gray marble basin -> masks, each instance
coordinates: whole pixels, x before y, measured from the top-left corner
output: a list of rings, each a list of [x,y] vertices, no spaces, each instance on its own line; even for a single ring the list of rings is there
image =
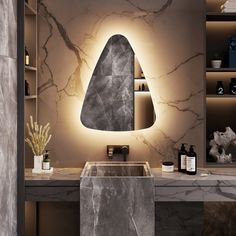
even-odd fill
[[[83,177],[89,176],[92,177],[132,177],[130,176],[137,177],[146,177],[151,176],[150,169],[148,162],[87,162],[85,166],[81,175]]]
[[[154,181],[148,162],[87,162],[82,172],[80,179],[80,236],[103,236],[107,235],[118,236],[154,236]]]

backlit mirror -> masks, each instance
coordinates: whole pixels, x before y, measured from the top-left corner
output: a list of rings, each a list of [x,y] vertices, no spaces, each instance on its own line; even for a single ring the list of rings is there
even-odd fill
[[[108,41],[98,61],[91,78],[85,97],[81,113],[81,121],[85,127],[93,129],[111,131],[127,131],[143,129],[152,126],[155,120],[155,114],[152,100],[147,81],[136,56],[128,40],[123,35],[113,35]]]

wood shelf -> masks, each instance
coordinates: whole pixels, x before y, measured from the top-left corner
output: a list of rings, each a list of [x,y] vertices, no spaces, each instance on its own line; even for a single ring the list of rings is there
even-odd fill
[[[206,21],[236,21],[236,13],[228,13],[212,12],[208,12],[206,15]]]
[[[31,7],[28,3],[25,2],[25,15],[29,15],[34,16],[32,15],[36,16],[37,15],[37,11]]]
[[[206,68],[206,72],[236,72],[236,68],[221,68],[217,69],[213,68]]]
[[[228,95],[230,94],[220,95],[213,94],[209,95],[206,95],[206,98],[218,98],[216,99],[221,98],[223,99],[224,98],[234,98],[235,100],[236,96],[236,95]]]
[[[25,70],[28,71],[37,71],[37,68],[33,66],[25,66]]]
[[[37,95],[31,95],[29,96],[25,96],[25,100],[27,100],[36,99],[37,97]]]

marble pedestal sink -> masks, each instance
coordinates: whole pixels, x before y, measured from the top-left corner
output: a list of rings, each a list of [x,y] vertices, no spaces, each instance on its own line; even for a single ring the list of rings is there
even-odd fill
[[[87,162],[81,175],[80,182],[80,236],[154,236],[154,182],[153,177],[150,172],[150,168],[147,162]]]

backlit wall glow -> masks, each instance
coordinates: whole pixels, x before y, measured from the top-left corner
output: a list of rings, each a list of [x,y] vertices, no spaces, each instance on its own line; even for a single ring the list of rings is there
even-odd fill
[[[176,151],[182,142],[192,143],[196,145],[199,156],[203,162],[204,149],[203,145],[204,141],[204,68],[204,36],[203,27],[199,27],[204,20],[204,1],[174,0],[119,0],[115,1],[103,0],[98,1],[88,0],[76,0],[68,1],[45,0],[39,2],[39,88],[39,122],[44,123],[50,122],[53,130],[53,137],[50,142],[51,158],[55,167],[75,167],[83,166],[86,160],[106,160],[106,144],[130,144],[130,154],[127,160],[148,160],[152,166],[159,166],[162,160],[172,160],[176,161],[177,155]],[[80,114],[85,94],[93,71],[104,47],[109,38],[115,34],[122,34],[128,39],[138,59],[146,77],[157,115],[157,120],[153,126],[145,130],[125,132],[114,132],[98,131],[85,128],[80,121]]]

